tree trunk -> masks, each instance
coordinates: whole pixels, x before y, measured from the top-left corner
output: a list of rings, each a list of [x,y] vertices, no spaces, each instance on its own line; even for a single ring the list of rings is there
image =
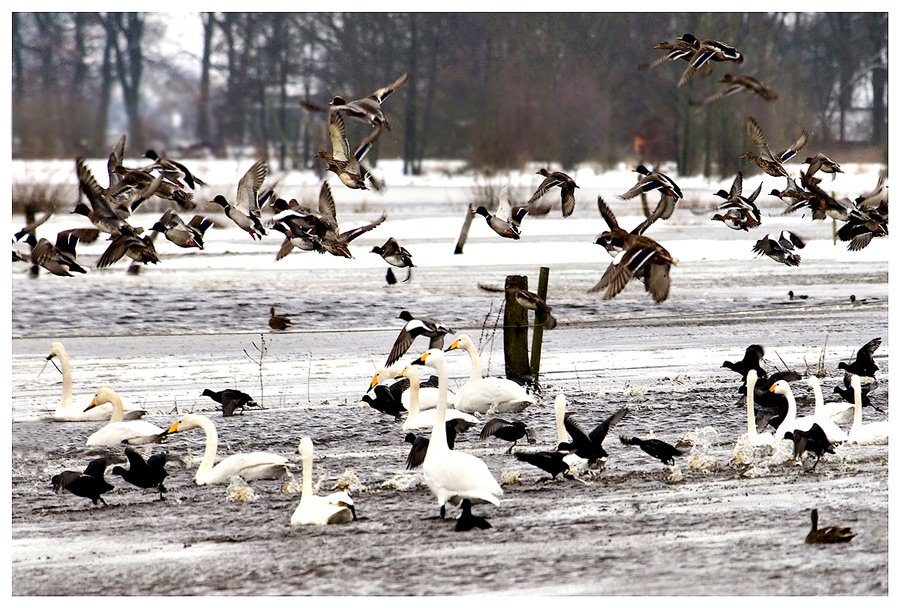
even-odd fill
[[[200,143],[207,145],[210,141],[209,104],[210,92],[210,66],[212,50],[212,39],[216,21],[214,12],[203,13],[203,49],[201,63],[201,74],[197,107],[197,117],[196,136]]]

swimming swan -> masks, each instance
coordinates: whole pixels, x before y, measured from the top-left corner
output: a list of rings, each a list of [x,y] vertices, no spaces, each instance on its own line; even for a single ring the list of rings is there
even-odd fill
[[[862,411],[861,384],[859,376],[855,375],[851,375],[851,386],[854,392],[854,416],[852,425],[849,434],[849,442],[864,445],[887,444],[889,437],[889,422],[886,420],[862,425]]]
[[[758,433],[757,429],[754,402],[754,391],[759,376],[755,369],[750,369],[746,376],[746,400],[747,432],[739,436],[734,449],[733,460],[740,464],[747,463],[751,456],[747,452],[747,448],[768,448],[769,453],[774,446],[774,435],[770,432]]]
[[[432,428],[435,424],[437,419],[437,409],[432,409],[424,411],[419,411],[419,395],[420,391],[418,371],[414,365],[409,365],[400,372],[400,376],[408,377],[410,381],[410,400],[407,416],[402,425],[401,430]],[[479,422],[478,418],[470,414],[453,409],[447,408],[445,412],[444,420],[461,420],[467,424],[464,430]]]
[[[107,424],[89,436],[86,442],[87,446],[115,446],[124,442],[131,445],[135,445],[159,442],[165,430],[149,422],[142,420],[123,421],[124,408],[121,399],[118,394],[108,387],[103,387],[98,390],[90,404],[84,411],[88,411],[108,402],[112,407],[112,413]]]
[[[439,379],[440,398],[436,409],[437,415],[423,465],[423,476],[426,484],[435,496],[443,516],[445,504],[449,502],[458,506],[463,500],[467,499],[474,503],[488,502],[498,506],[503,491],[484,462],[475,456],[456,450],[450,450],[447,441],[445,423],[447,404],[446,400],[448,380],[448,369],[443,352],[438,349],[431,349],[419,358],[417,362],[432,367],[437,371]]]
[[[482,377],[482,366],[480,356],[472,341],[467,335],[462,335],[446,350],[464,349],[469,353],[472,367],[469,380],[456,391],[456,409],[468,413],[485,413],[491,410],[495,413],[516,413],[535,403],[534,398],[519,384],[506,378]]]
[[[298,446],[298,451],[301,455],[303,463],[303,476],[300,502],[292,514],[290,521],[291,526],[308,525],[321,525],[347,523],[357,519],[352,501],[346,492],[339,492],[326,496],[318,496],[313,493],[312,483],[313,445],[309,437],[303,437]]]
[[[780,440],[784,437],[785,433],[797,430],[807,431],[812,427],[813,423],[817,423],[821,426],[829,441],[834,442],[846,441],[847,435],[837,425],[821,416],[814,415],[797,418],[796,413],[796,401],[788,383],[783,380],[779,380],[769,388],[769,391],[785,396],[788,402],[788,410],[784,419],[776,430],[774,436]]]
[[[819,424],[825,433],[829,441],[833,443],[847,441],[848,437],[847,433],[840,428],[826,410],[819,380],[815,375],[808,378],[808,384],[813,390],[815,402],[815,407],[813,416],[809,417],[798,418],[794,426],[802,430],[809,430],[806,428],[806,418],[812,418],[809,427],[811,427],[813,422]]]
[[[268,452],[239,453],[226,457],[213,467],[218,447],[217,433],[214,425],[209,418],[196,414],[186,414],[164,432],[167,435],[200,427],[205,432],[206,442],[204,454],[194,478],[195,484],[200,485],[219,483],[228,483],[231,477],[240,475],[246,482],[263,479],[277,479],[283,476],[291,465],[287,459],[280,455]]]
[[[79,406],[72,406],[73,388],[73,381],[70,363],[65,349],[62,343],[54,342],[51,346],[50,353],[45,360],[51,361],[55,358],[59,359],[63,381],[62,393],[60,403],[52,415],[55,421],[101,421],[108,420],[113,412],[110,404],[105,404],[92,409],[88,412]],[[133,420],[142,417],[146,412],[140,408],[124,407],[123,420]]]

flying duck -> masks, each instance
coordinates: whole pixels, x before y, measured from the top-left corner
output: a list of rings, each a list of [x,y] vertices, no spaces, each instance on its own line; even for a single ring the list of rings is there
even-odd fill
[[[693,46],[694,52],[688,61],[688,65],[681,77],[677,86],[681,87],[692,79],[702,67],[710,61],[728,61],[743,62],[743,56],[732,46],[716,40],[711,39],[699,40],[691,34],[687,33],[677,38]]]
[[[487,225],[498,235],[505,238],[516,239],[520,239],[520,224],[525,215],[528,213],[527,207],[512,207],[509,198],[509,191],[507,186],[503,186],[499,195],[499,201],[497,210],[493,215],[483,206],[479,206],[471,212],[481,215],[485,218]]]
[[[325,150],[317,152],[317,157],[322,158],[327,164],[328,170],[336,174],[344,185],[352,189],[368,189],[365,183],[366,179],[370,180],[375,190],[380,190],[380,185],[372,176],[369,170],[361,164],[364,158],[380,135],[382,126],[378,124],[371,134],[363,140],[351,156],[345,125],[340,112],[332,108],[329,112],[329,133],[333,151],[330,155]]]
[[[213,224],[212,220],[200,215],[194,215],[186,225],[173,209],[169,208],[163,214],[159,220],[151,227],[152,231],[160,232],[171,242],[179,247],[203,249],[203,240],[206,230]]]
[[[402,310],[398,317],[406,322],[396,339],[385,362],[384,367],[389,367],[398,360],[408,351],[416,337],[421,335],[430,338],[429,349],[434,348],[442,349],[445,336],[455,332],[437,320],[425,317],[414,317],[408,310]]]
[[[361,122],[367,123],[376,128],[383,126],[391,131],[390,123],[384,115],[381,106],[387,97],[406,83],[409,77],[409,72],[405,72],[390,84],[377,90],[367,97],[349,102],[345,101],[342,96],[334,96],[329,108],[318,106],[305,100],[300,103],[306,109],[312,111],[339,111]]]
[[[412,261],[412,257],[409,251],[402,247],[392,236],[381,246],[374,246],[370,253],[375,253],[381,256],[390,265],[400,268],[408,268],[407,278],[402,281],[407,282],[411,277],[411,268],[415,266]]]
[[[790,175],[784,166],[786,162],[795,156],[806,143],[808,136],[807,132],[803,131],[800,136],[791,146],[775,155],[771,152],[761,127],[753,117],[748,117],[746,126],[748,135],[752,143],[756,145],[760,154],[746,153],[741,156],[742,159],[752,160],[766,173],[776,177],[783,176],[791,180]]]
[[[253,240],[261,239],[267,232],[260,220],[260,206],[258,196],[259,191],[267,174],[267,165],[265,160],[261,158],[254,162],[239,182],[236,197],[233,204],[229,203],[223,195],[217,195],[210,202],[221,206],[228,217],[243,230],[249,233]]]
[[[758,95],[763,99],[767,101],[772,101],[777,99],[777,93],[772,89],[764,85],[758,80],[752,76],[740,74],[738,75],[726,74],[719,82],[727,83],[729,86],[702,100],[698,101],[693,100],[689,103],[694,106],[703,106],[739,92],[744,91],[748,93]]]
[[[527,205],[532,205],[554,187],[559,187],[561,196],[562,212],[563,217],[568,217],[574,211],[575,203],[574,189],[579,187],[571,177],[564,173],[559,171],[550,172],[544,168],[540,168],[537,173],[545,178],[529,200]]]

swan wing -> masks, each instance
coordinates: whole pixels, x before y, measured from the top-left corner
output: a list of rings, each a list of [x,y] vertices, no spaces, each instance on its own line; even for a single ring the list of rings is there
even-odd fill
[[[246,481],[251,481],[261,479],[276,479],[282,477],[290,465],[288,460],[282,456],[268,452],[251,452],[231,455],[219,462],[212,470],[207,478],[203,483],[226,483],[231,477],[238,475]]]

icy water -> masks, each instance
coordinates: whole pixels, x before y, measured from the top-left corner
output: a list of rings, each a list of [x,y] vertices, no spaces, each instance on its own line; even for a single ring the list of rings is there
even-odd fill
[[[793,269],[747,254],[763,230],[739,235],[701,216],[679,213],[652,234],[678,257],[669,300],[656,306],[637,283],[609,302],[588,292],[610,260],[592,241],[603,228],[593,209],[586,219],[542,219],[528,224],[521,242],[502,241],[473,226],[464,256],[450,255],[462,221],[458,213],[424,224],[411,216],[390,221],[352,244],[355,261],[298,253],[275,263],[279,234],[255,243],[237,229],[213,231],[206,251],[185,253],[161,243],[161,264],[128,276],[124,264],[69,280],[42,274],[36,281],[14,266],[12,280],[12,590],[15,595],[184,595],[207,594],[402,595],[462,594],[737,595],[886,595],[888,590],[888,446],[840,446],[820,462],[731,464],[735,440],[746,429],[738,376],[720,365],[740,358],[749,343],[765,344],[767,370],[816,364],[827,338],[823,391],[828,402],[841,377],[836,366],[876,335],[884,338],[876,357],[880,387],[871,398],[885,413],[864,410],[866,422],[889,415],[887,238],[856,254],[830,243],[830,225],[792,218],[768,218],[764,230],[797,229],[811,240],[801,266]],[[575,480],[548,481],[548,475],[507,455],[507,442],[478,440],[479,425],[460,436],[456,448],[480,456],[503,486],[501,505],[475,507],[494,527],[458,534],[451,517],[441,521],[435,500],[417,473],[404,470],[408,448],[398,422],[358,403],[401,327],[400,309],[439,318],[480,345],[486,373],[503,374],[501,296],[478,289],[478,283],[500,287],[508,274],[526,274],[534,289],[541,264],[551,267],[549,300],[561,326],[544,334],[539,404],[515,416],[536,430],[538,443],[517,445],[516,452],[555,447],[553,398],[564,391],[572,414],[589,429],[626,404],[630,411],[603,443],[610,455],[604,467]],[[192,484],[204,443],[201,430],[175,434],[157,448],[168,453],[167,501],[107,474],[116,489],[106,494],[107,507],[50,488],[51,475],[82,467],[95,455],[123,451],[88,448],[83,442],[102,423],[60,423],[49,420],[61,392],[60,374],[43,360],[54,340],[64,342],[72,364],[75,401],[87,404],[99,386],[112,386],[126,402],[148,410],[145,419],[165,428],[186,412],[206,413],[219,429],[219,456],[262,449],[289,457],[300,480],[298,441],[309,435],[315,445],[314,482],[322,494],[349,485],[360,521],[341,526],[292,528],[288,523],[300,495],[286,480],[252,482],[252,493]],[[395,235],[418,259],[411,282],[387,286],[384,262],[367,250]],[[650,433],[671,443],[692,436],[695,443],[669,468],[618,438]],[[230,387],[250,392],[265,407],[224,419],[200,391]],[[850,526],[858,536],[847,545],[805,545],[811,508],[819,508],[820,524]],[[468,358],[463,351],[448,353],[453,388],[468,378]],[[274,334],[266,323],[270,304],[294,320],[294,328]],[[801,414],[811,411],[812,395],[803,380],[793,385]],[[346,223],[372,221],[381,211],[348,213]],[[263,339],[266,350],[261,369],[253,360]],[[89,262],[103,245],[79,249]],[[420,354],[427,344],[420,338],[409,354]],[[810,296],[791,302],[788,290]],[[851,306],[851,293],[866,303]]]

